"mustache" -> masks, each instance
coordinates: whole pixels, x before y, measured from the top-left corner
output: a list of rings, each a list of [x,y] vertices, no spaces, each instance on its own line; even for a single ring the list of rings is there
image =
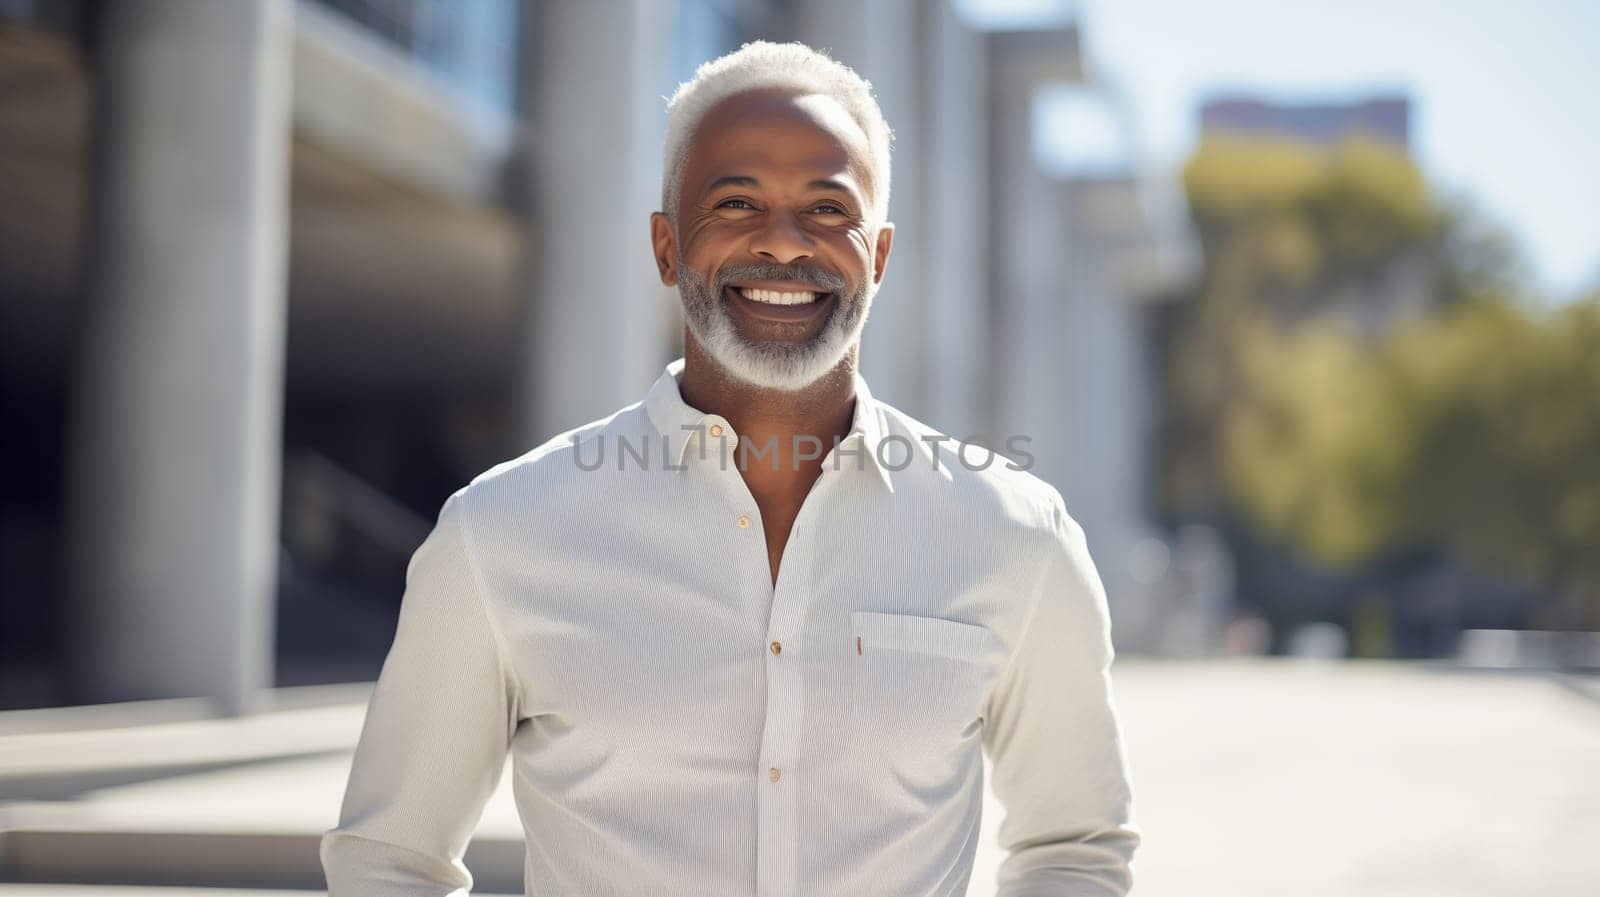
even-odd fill
[[[725,268],[717,273],[716,285],[719,292],[727,287],[735,280],[789,281],[807,284],[817,288],[817,292],[841,293],[847,284],[840,275],[819,267],[805,264],[777,265],[760,264],[756,265],[744,265]]]

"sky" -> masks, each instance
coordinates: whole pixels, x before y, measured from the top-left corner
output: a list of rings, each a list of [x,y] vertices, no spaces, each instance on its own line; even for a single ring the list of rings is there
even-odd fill
[[[1464,198],[1516,240],[1540,289],[1557,301],[1600,283],[1600,4],[1594,0],[1470,0],[1342,0],[1317,4],[1230,0],[958,0],[957,6],[980,24],[1022,26],[1076,15],[1092,74],[1127,110],[1126,141],[1141,167],[1172,172],[1186,158],[1196,139],[1197,110],[1207,96],[1224,92],[1252,93],[1277,101],[1345,101],[1373,93],[1403,92],[1412,99],[1412,151],[1429,180],[1445,195]],[[1067,126],[1096,152],[1124,144],[1079,114]]]

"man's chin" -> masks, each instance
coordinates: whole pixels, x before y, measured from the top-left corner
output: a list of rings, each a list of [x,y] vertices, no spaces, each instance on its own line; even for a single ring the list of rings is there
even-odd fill
[[[732,352],[711,351],[708,347],[707,354],[732,377],[744,383],[763,388],[793,391],[805,388],[837,363],[836,359],[830,364],[820,364],[819,359],[826,349],[814,341],[802,343],[751,340],[739,336]],[[797,376],[796,371],[818,370],[818,377]]]
[[[818,332],[803,340],[766,339],[753,337],[742,330],[738,316],[727,307],[725,298],[702,303],[685,303],[684,314],[691,333],[705,355],[734,379],[762,388],[796,391],[810,385],[798,371],[816,371],[818,379],[836,366],[849,347],[834,349],[839,341],[836,331],[847,306],[836,302]],[[822,363],[822,355],[835,355]]]

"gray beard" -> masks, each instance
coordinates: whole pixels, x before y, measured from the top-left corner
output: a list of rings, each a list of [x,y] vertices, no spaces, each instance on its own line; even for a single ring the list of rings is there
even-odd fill
[[[703,351],[734,378],[760,388],[790,392],[803,390],[834,369],[860,337],[876,287],[868,277],[854,293],[846,293],[843,279],[827,271],[805,265],[757,265],[733,266],[720,270],[713,285],[686,264],[680,252],[678,257],[679,287],[687,326]],[[724,297],[726,286],[734,280],[798,281],[814,285],[817,291],[838,293],[837,300],[817,334],[804,342],[748,340],[741,334]]]

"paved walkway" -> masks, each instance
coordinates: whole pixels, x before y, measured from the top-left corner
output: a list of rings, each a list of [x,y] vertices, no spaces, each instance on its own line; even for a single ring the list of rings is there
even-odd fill
[[[1600,702],[1593,681],[1565,686],[1541,675],[1477,673],[1388,663],[1319,663],[1264,659],[1208,663],[1119,662],[1116,683],[1145,844],[1136,861],[1136,895],[1143,897],[1323,897],[1483,897],[1507,895],[1594,897],[1600,878]],[[139,722],[160,713],[164,722],[130,726],[125,707],[0,716],[0,859],[0,879],[16,876],[18,865],[98,870],[105,876],[158,875],[176,861],[204,854],[191,883],[222,882],[239,873],[254,883],[317,889],[316,836],[334,822],[354,740],[361,729],[364,689],[295,692],[304,705],[237,720],[203,720],[204,706],[180,701],[142,709]],[[520,830],[506,779],[487,810],[469,861],[483,894],[520,893]],[[0,897],[291,897],[296,892],[0,884]],[[1001,812],[990,795],[970,897],[990,897],[999,856],[993,841]]]
[[[1277,660],[1227,665],[1132,665],[1116,679],[1135,781],[1137,813],[1147,841],[1135,865],[1137,895],[1351,897],[1592,897],[1600,892],[1600,702],[1541,676],[1439,670],[1373,662],[1326,664]]]

